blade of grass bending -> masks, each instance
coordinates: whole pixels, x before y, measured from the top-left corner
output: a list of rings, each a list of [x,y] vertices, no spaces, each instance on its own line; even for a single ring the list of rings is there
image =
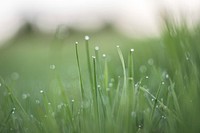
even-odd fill
[[[181,119],[176,116],[165,104],[164,106],[164,103],[157,99],[157,104],[158,102],[160,106],[171,115],[177,120],[182,123]],[[151,98],[156,99],[156,97],[143,87],[140,87],[140,91],[141,90],[145,92],[151,96]]]
[[[122,82],[124,82],[123,85],[123,92],[124,90],[126,95],[126,90],[127,84],[126,86],[127,81],[126,76],[126,72],[125,63],[122,52],[119,46],[117,46],[117,51],[120,58],[121,64],[122,64],[123,74],[124,81]]]
[[[78,42],[75,43],[76,57],[77,63],[79,76],[79,80],[81,89],[81,92],[82,100],[84,100],[84,93],[83,82],[80,68],[80,64],[78,50]]]
[[[10,95],[9,95],[11,100],[15,106],[15,101],[17,104],[26,116],[28,116],[27,112],[25,110],[19,101],[15,96],[11,90],[11,88],[10,88],[5,84],[4,84],[7,90]]]
[[[172,83],[171,79],[170,82],[170,87],[169,88],[171,92],[173,99],[175,108],[179,115],[181,114],[180,108],[176,94],[174,89],[175,85],[175,83]]]
[[[10,112],[6,118],[1,126],[0,133],[2,133],[4,129],[5,125],[6,126],[9,119],[11,115],[15,110],[15,108],[12,108]]]
[[[91,88],[93,87],[93,82],[92,75],[92,71],[90,57],[89,43],[89,38],[90,40],[89,36],[85,36],[85,40],[86,52],[87,59],[87,63],[89,74],[89,76]]]
[[[156,96],[154,100],[153,110],[152,108],[152,110],[150,119],[152,120],[155,112],[156,106],[158,102],[158,98],[160,93],[161,88],[161,84],[160,84],[156,94]]]

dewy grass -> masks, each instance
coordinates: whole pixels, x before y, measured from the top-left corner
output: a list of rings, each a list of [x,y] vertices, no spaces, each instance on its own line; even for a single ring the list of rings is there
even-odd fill
[[[171,32],[177,30],[175,35],[166,31],[162,38],[162,44],[152,48],[152,53],[146,54],[145,50],[151,47],[144,48],[141,44],[136,48],[136,45],[132,45],[135,49],[127,49],[124,53],[128,53],[127,58],[122,54],[122,50],[118,47],[115,53],[119,56],[110,58],[111,55],[106,56],[104,53],[102,58],[98,46],[94,50],[95,56],[91,57],[90,52],[90,48],[88,42],[89,38],[85,37],[86,45],[86,58],[83,58],[78,51],[79,45],[75,42],[75,54],[78,70],[77,76],[67,78],[69,79],[63,79],[58,76],[50,83],[49,87],[43,88],[39,91],[35,91],[29,98],[29,100],[21,98],[17,94],[17,86],[9,85],[9,80],[6,81],[0,80],[0,117],[1,123],[0,128],[0,132],[40,133],[45,132],[94,133],[111,133],[109,132],[119,133],[123,132],[132,133],[148,132],[153,133],[157,132],[166,133],[180,132],[184,133],[191,132],[200,132],[200,120],[199,115],[200,111],[200,107],[199,103],[200,99],[200,69],[200,51],[199,47],[200,39],[199,40],[200,31],[192,32],[181,29],[172,29],[167,29]],[[86,60],[85,66],[80,64],[80,60]],[[153,64],[148,62],[149,59],[153,60]],[[41,86],[36,85],[31,87],[37,88]],[[68,84],[69,90],[65,89]],[[138,50],[145,51],[142,53]],[[174,52],[170,53],[171,49]]]

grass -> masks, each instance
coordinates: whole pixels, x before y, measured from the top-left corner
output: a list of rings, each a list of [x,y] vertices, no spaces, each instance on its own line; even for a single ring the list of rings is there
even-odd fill
[[[49,133],[62,132],[84,133],[101,132],[108,132],[122,133],[131,132],[140,133],[147,132],[156,133],[193,132],[195,133],[200,131],[200,121],[199,117],[200,109],[200,92],[199,88],[200,72],[200,51],[199,40],[200,31],[198,27],[194,30],[190,30],[184,25],[179,27],[170,23],[166,22],[166,28],[162,35],[159,39],[143,41],[134,41],[113,33],[111,34],[108,30],[97,35],[101,37],[93,40],[86,36],[85,40],[81,39],[75,43],[76,38],[80,38],[84,35],[77,34],[75,38],[70,38],[66,41],[72,45],[64,45],[66,40],[61,40],[47,41],[42,37],[43,43],[51,43],[51,45],[32,45],[42,42],[36,39],[32,40],[34,36],[17,41],[18,45],[9,46],[4,48],[0,54],[0,73],[2,77],[0,81],[0,132],[22,132],[34,133],[45,132]],[[126,45],[106,45],[113,42],[111,41],[116,38]],[[103,42],[105,45],[95,46],[95,42],[103,38],[106,38]],[[34,43],[29,45],[27,46],[28,43]]]

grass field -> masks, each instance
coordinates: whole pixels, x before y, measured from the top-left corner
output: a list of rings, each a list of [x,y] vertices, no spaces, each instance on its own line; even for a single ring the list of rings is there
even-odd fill
[[[189,133],[187,132],[195,133],[200,132],[200,103],[199,105],[200,97],[200,44],[200,31],[198,27],[194,30],[188,30],[187,26],[178,27],[174,25],[166,23],[165,30],[160,38],[148,39],[130,39],[118,34],[112,30],[104,30],[94,33],[81,33],[73,32],[66,37],[62,38],[52,37],[35,33],[23,34],[10,41],[0,49],[0,132],[27,133],[38,133],[42,132],[51,133],[65,132],[82,133],[93,133],[104,132],[125,133],[129,132],[144,133],[172,133],[176,132]],[[84,38],[86,34],[90,34],[90,39]]]

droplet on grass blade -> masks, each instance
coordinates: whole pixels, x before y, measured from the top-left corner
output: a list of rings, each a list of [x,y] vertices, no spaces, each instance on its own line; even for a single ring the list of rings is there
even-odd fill
[[[96,45],[95,50],[98,51],[99,49],[98,45],[97,47]]]
[[[150,77],[147,76],[144,78],[148,79]]]
[[[0,84],[0,88],[2,86],[1,82]]]
[[[145,73],[147,70],[146,66],[145,65],[141,65],[139,69],[141,73]]]
[[[36,100],[36,104],[40,104],[40,101],[38,100]]]
[[[18,80],[20,76],[19,73],[15,72],[14,71],[11,75],[12,80]]]
[[[53,70],[57,67],[53,64],[51,64],[50,67],[51,70]]]
[[[45,92],[42,90],[40,90],[41,95],[43,93]]]
[[[154,61],[151,57],[148,61],[148,64],[152,66],[154,63]]]
[[[75,42],[76,45],[78,45],[78,42]]]
[[[133,48],[129,51],[134,52],[134,49]]]
[[[90,37],[86,35],[85,37],[85,41],[86,39],[87,41],[91,38]]]
[[[105,58],[106,56],[106,54],[101,55]]]

